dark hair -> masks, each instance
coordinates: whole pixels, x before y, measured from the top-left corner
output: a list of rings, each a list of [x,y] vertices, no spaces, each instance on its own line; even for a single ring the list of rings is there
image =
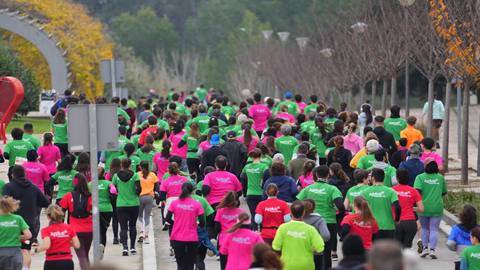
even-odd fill
[[[399,114],[401,109],[400,106],[396,105],[392,105],[394,106],[391,106],[390,110],[391,114],[399,115],[397,114]]]
[[[43,146],[45,146],[53,144],[53,134],[49,132],[45,132],[43,137],[44,143],[43,141]]]
[[[310,198],[307,198],[302,201],[302,202],[304,206],[304,213],[303,217],[305,218],[309,216],[313,213],[316,207],[316,203],[314,199]]]
[[[146,109],[144,110],[150,110],[151,107],[149,103],[145,103],[144,105],[143,103],[143,107]]]
[[[180,156],[176,155],[172,155],[169,159],[170,164],[171,163],[174,162],[172,163],[176,163],[180,166],[182,162],[182,158]]]
[[[409,171],[408,170],[403,168],[400,168],[396,170],[396,176],[398,180],[399,184],[404,185],[408,185],[408,184],[410,181],[411,180]]]
[[[283,263],[280,259],[278,255],[272,249],[270,245],[263,243],[258,243],[256,244],[255,244],[252,251],[252,255],[255,259],[256,262],[261,263],[263,268],[267,270],[282,270],[283,268]]]
[[[319,165],[321,166],[316,167],[313,172],[314,177],[318,179],[316,180],[322,179],[326,179],[329,175],[329,170],[330,170],[328,166],[324,165]]]
[[[431,150],[434,146],[434,139],[429,137],[425,137],[425,138],[421,140],[421,144],[428,150]]]
[[[181,188],[181,192],[179,196],[179,199],[184,199],[190,197],[191,193],[193,192],[194,188],[193,184],[189,181],[187,181],[183,183]]]
[[[308,152],[308,146],[304,144],[300,144],[298,147],[298,151],[297,149],[298,154],[301,154],[306,155]]]
[[[315,103],[319,100],[318,99],[317,95],[311,95],[310,98],[311,102]]]
[[[70,154],[66,154],[58,165],[57,167],[57,171],[64,171],[68,172],[72,170],[73,169],[73,165],[75,162],[75,158],[74,156]]]
[[[386,119],[382,116],[376,116],[375,118],[375,122],[379,124],[383,124],[385,120]]]
[[[475,238],[480,241],[480,228],[478,227],[476,227],[472,229],[471,232],[472,237],[476,237]]]
[[[248,157],[250,157],[254,159],[256,158],[260,158],[262,157],[262,153],[260,149],[256,148],[254,149],[248,153]]]
[[[89,190],[88,185],[85,174],[81,173],[77,173],[74,177],[74,178],[78,179],[77,183],[74,188],[74,190],[78,191],[81,195],[88,197],[92,195],[91,194]]]
[[[210,173],[215,171],[215,168],[211,166],[207,166],[203,171],[204,175],[206,175]]]
[[[348,183],[350,180],[346,173],[342,170],[342,166],[338,163],[335,162],[330,165],[330,170],[332,170],[333,174],[340,179],[345,183]]]
[[[78,171],[77,172],[86,174],[91,169],[90,162],[90,156],[88,153],[84,152],[83,152],[79,154],[77,160],[77,164],[74,170]]]
[[[358,184],[363,183],[363,180],[368,177],[368,172],[362,169],[356,169],[354,172],[355,183]]]
[[[200,135],[199,128],[199,126],[197,122],[192,122],[190,125],[190,132],[189,132],[191,137],[198,139]]]
[[[161,157],[166,159],[171,157],[170,149],[172,145],[172,142],[169,140],[165,140],[162,142],[162,146],[163,148],[161,152]]]
[[[250,125],[244,125],[243,129],[244,129],[243,135],[244,139],[244,140],[243,144],[248,148],[253,138],[251,127]]]
[[[471,230],[477,226],[477,210],[474,206],[470,204],[466,204],[463,208],[459,216],[461,223],[467,230]]]
[[[24,126],[23,130],[26,132],[32,132],[33,130],[33,124],[28,122],[24,124]]]
[[[360,213],[361,214],[357,217],[357,221],[363,221],[365,225],[372,225],[375,219],[373,215],[372,211],[365,197],[361,196],[357,196],[356,198],[355,196],[353,203],[357,208],[361,210]]]
[[[256,148],[260,149],[263,156],[271,156],[273,153],[272,152],[263,142],[259,141],[256,145]]]
[[[366,104],[362,106],[362,109],[366,116],[367,116],[366,125],[368,125],[372,123],[373,121],[373,117],[371,111],[371,109],[370,105]]]
[[[266,144],[265,144],[268,149],[269,147],[269,149],[272,153],[272,154],[276,152],[278,150],[275,145],[275,137],[271,136],[268,136],[267,141],[266,139]]]
[[[154,133],[151,133],[151,135],[154,139],[155,141],[164,139],[166,131],[165,130],[163,127],[159,127],[159,129],[158,127]]]
[[[315,161],[309,160],[305,162],[304,165],[303,169],[302,174],[305,178],[310,174],[312,173],[316,165]]]
[[[126,106],[128,101],[126,98],[122,98],[120,102],[122,104],[120,105]]]
[[[375,182],[379,182],[383,183],[384,181],[385,173],[382,169],[374,168],[371,173],[373,178],[375,178]]]
[[[302,218],[303,216],[305,207],[304,206],[302,202],[298,200],[297,200],[292,203],[290,209],[291,207],[291,213],[292,217],[297,218]]]
[[[56,124],[62,124],[66,123],[66,114],[64,109],[63,108],[59,108],[56,113],[53,119],[53,123]]]
[[[145,160],[142,160],[139,165],[140,168],[142,172],[143,178],[149,177],[148,176],[150,173],[149,166],[149,162]]]
[[[13,128],[11,131],[11,136],[12,136],[14,140],[21,140],[23,138],[23,134],[24,134],[23,130],[19,128]]]
[[[226,208],[224,207],[231,208],[237,208],[237,197],[235,192],[231,190],[229,191],[228,191],[222,199],[218,206],[216,208],[217,211],[222,208]]]
[[[155,147],[153,146],[154,140],[153,136],[149,135],[147,135],[144,142],[146,143],[140,148],[141,152],[146,153],[150,153],[150,152],[155,150]]]
[[[181,132],[185,126],[185,121],[181,119],[179,119],[175,122],[170,122],[170,126],[173,127],[172,132],[173,134],[177,134]]]
[[[127,130],[125,126],[123,125],[122,125],[118,127],[118,131],[121,135],[125,135],[127,132]]]
[[[284,164],[280,162],[275,162],[271,165],[270,172],[271,176],[279,176],[286,175],[286,168]]]
[[[124,147],[124,151],[127,157],[130,157],[135,151],[135,145],[132,143],[126,143]]]
[[[425,173],[430,174],[437,174],[439,173],[439,169],[436,161],[432,161],[428,163],[425,167]]]
[[[226,231],[226,233],[230,233],[234,232],[240,228],[243,224],[246,221],[250,219],[250,215],[248,213],[244,212],[238,214],[237,220],[238,220],[231,228]]]
[[[341,120],[336,120],[334,123],[334,129],[338,131],[343,131],[344,126],[344,122]]]
[[[122,171],[128,171],[130,167],[132,164],[131,159],[127,157],[125,158],[121,161]]]
[[[374,156],[377,161],[379,162],[383,162],[384,158],[387,157],[387,152],[383,147],[382,149],[378,149],[378,150],[374,152]]]
[[[148,124],[152,126],[157,124],[158,120],[158,118],[154,115],[150,115],[148,118]]]
[[[215,164],[218,168],[218,170],[223,171],[226,169],[227,165],[227,161],[226,157],[225,157],[221,155],[220,155],[218,156],[217,156],[215,160]]]
[[[416,124],[417,118],[415,116],[411,115],[412,116],[408,116],[406,119],[408,125],[409,123],[409,125],[414,126]]]
[[[334,141],[335,147],[332,159],[335,161],[336,161],[336,156],[338,152],[338,151],[342,146],[343,148],[344,143],[344,139],[343,137],[339,135],[334,138]]]
[[[253,96],[254,101],[257,102],[261,102],[261,97],[262,97],[260,93],[255,93]]]
[[[24,178],[25,176],[25,170],[23,166],[19,165],[15,165],[12,170],[12,171],[13,178]]]
[[[171,162],[168,167],[168,171],[171,176],[174,175],[180,175],[181,173],[179,164],[175,162]]]
[[[176,93],[172,95],[172,100],[174,101],[178,101],[180,96],[178,96],[180,95]]]
[[[402,137],[402,138],[399,139],[399,145],[405,147],[407,146],[408,142],[407,138]]]
[[[336,108],[331,107],[326,110],[326,115],[330,118],[334,118],[337,113],[335,109]]]
[[[109,172],[110,176],[110,182],[113,178],[113,176],[121,170],[121,160],[118,158],[113,158],[110,164],[110,168]]]
[[[268,98],[266,102],[269,107],[273,107],[275,103],[275,100],[272,98]]]

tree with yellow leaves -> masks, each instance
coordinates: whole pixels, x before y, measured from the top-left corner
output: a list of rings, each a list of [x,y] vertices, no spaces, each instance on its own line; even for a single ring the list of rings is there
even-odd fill
[[[91,99],[95,95],[102,95],[104,86],[100,78],[100,60],[112,58],[113,44],[105,40],[101,23],[87,15],[87,10],[84,6],[61,0],[1,0],[0,8],[8,8],[13,11],[18,11],[22,14],[28,14],[37,18],[36,25],[45,27],[45,31],[52,34],[55,39],[60,43],[59,47],[66,52],[66,61],[71,63],[69,69],[72,75],[69,79],[72,84],[70,89],[79,93],[86,93]],[[40,83],[43,89],[51,89],[49,65],[36,47],[20,36],[7,32],[4,36],[4,42],[8,42],[19,58],[30,68],[34,71],[37,83]],[[67,89],[55,89],[62,92]]]

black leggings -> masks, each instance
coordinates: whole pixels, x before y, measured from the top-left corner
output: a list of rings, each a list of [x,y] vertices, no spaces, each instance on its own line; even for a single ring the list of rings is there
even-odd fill
[[[93,238],[93,232],[80,232],[76,234],[78,238],[80,243],[80,247],[78,249],[74,249],[77,255],[79,261],[80,267],[82,270],[86,269],[90,267],[89,253],[91,246]]]
[[[315,270],[322,270],[323,264],[323,255],[321,254],[319,255],[314,255]]]
[[[106,235],[109,225],[110,227],[110,223],[112,216],[112,212],[100,212],[100,234],[101,244],[104,246],[106,246],[107,239],[107,235]]]
[[[112,205],[113,210],[112,215],[112,226],[114,238],[119,238],[118,236],[119,222],[116,209],[117,196],[116,195],[114,196],[110,196],[110,200]]]
[[[172,240],[172,246],[174,250],[177,264],[177,270],[193,270],[196,258],[198,247],[198,241],[180,241]]]
[[[205,262],[204,262],[206,255],[207,251],[207,247],[205,245],[201,244],[199,248],[198,246],[198,249],[195,261],[195,269],[201,270],[205,270],[206,268]]]
[[[460,270],[460,268],[461,262],[454,262],[455,268],[455,270]]]
[[[247,198],[247,204],[249,208],[251,217],[252,228],[254,232],[255,231],[258,230],[259,225],[254,221],[255,213],[255,211],[258,205],[262,200],[262,196],[260,195],[248,195]]]
[[[336,214],[336,220],[337,224],[336,229],[337,227],[337,232],[341,231],[341,227],[340,225],[343,220],[343,219],[345,216],[345,214]],[[332,244],[332,250],[333,252],[337,252],[338,238],[337,240],[336,234],[334,238],[332,234],[331,236]]]
[[[63,159],[65,155],[69,153],[68,148],[68,143],[54,143],[54,145],[58,147],[60,151],[61,157]]]
[[[400,224],[396,226],[395,235],[395,239],[401,243],[405,248],[409,248],[413,245],[412,244],[414,238],[417,233],[417,225],[416,220],[407,220],[403,221],[400,221]]]
[[[73,260],[53,260],[51,261],[45,261],[43,270],[74,270],[74,265]]]
[[[379,230],[376,235],[374,240],[383,239],[395,239],[395,230]]]
[[[325,243],[324,254],[323,252],[325,269],[329,269],[332,268],[332,261],[331,254],[333,242],[337,237],[337,224],[335,223],[329,223],[328,222],[327,227],[330,233],[330,240]]]
[[[191,175],[191,179],[197,180],[196,181],[197,183],[201,181],[202,177],[201,177],[202,175],[200,171],[200,160],[197,158],[187,158],[187,165],[189,174]],[[195,175],[196,176],[192,175],[195,171]]]
[[[135,248],[136,234],[137,236],[136,226],[139,210],[139,206],[133,206],[131,207],[117,207],[117,213],[120,223],[120,239],[122,244],[124,248],[128,248],[128,229],[130,232],[130,248]]]

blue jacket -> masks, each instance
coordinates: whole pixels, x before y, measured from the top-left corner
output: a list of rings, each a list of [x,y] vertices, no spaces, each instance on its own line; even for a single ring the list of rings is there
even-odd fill
[[[399,168],[403,168],[409,170],[411,179],[408,185],[412,187],[414,186],[414,183],[417,176],[423,173],[424,173],[424,164],[420,159],[416,158],[410,158],[405,161],[400,163],[400,164]]]
[[[265,200],[268,198],[266,193],[265,193],[267,186],[271,183],[273,183],[277,185],[279,193],[277,196],[278,199],[287,202],[291,203],[292,202],[296,199],[296,196],[299,192],[295,182],[292,177],[284,175],[280,176],[273,176],[268,179],[265,183],[263,190],[262,199]]]
[[[462,225],[461,224],[453,226],[451,232],[447,241],[447,247],[451,250],[456,252],[456,254],[454,258],[454,262],[459,262],[461,261],[461,257],[460,257],[465,248],[466,248],[472,245],[471,241],[470,240],[470,230],[468,230]],[[478,224],[477,227],[480,227]]]

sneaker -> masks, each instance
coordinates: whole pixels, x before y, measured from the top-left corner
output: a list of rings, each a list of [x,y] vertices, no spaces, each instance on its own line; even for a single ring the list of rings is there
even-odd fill
[[[170,247],[169,250],[169,256],[174,256],[174,251],[172,247]]]
[[[141,233],[138,240],[137,241],[137,242],[142,243],[144,240],[144,235],[145,234]]]
[[[172,262],[176,262],[176,257],[174,255],[171,260]]]
[[[332,261],[338,261],[338,255],[336,254],[332,254],[331,257],[332,257]]]
[[[130,253],[135,254],[137,253],[137,249],[136,251],[135,247],[133,247],[130,249]]]
[[[35,246],[39,246],[38,241],[37,239],[33,239],[32,242],[32,246],[37,247]]]
[[[222,260],[220,258],[220,255],[216,255],[216,260],[218,261]]]
[[[104,254],[105,246],[102,244],[100,244],[100,260],[103,260],[104,256]]]
[[[167,224],[164,224],[164,228],[163,226],[162,231],[168,231],[169,228]]]
[[[115,245],[119,244],[119,239],[118,238],[114,238],[113,240],[113,244]]]
[[[430,255],[430,253],[428,249],[429,248],[424,248],[422,253],[421,256],[423,258],[424,258]]]
[[[144,238],[144,242],[142,243],[146,244],[150,244],[149,239],[150,238],[146,237]]]
[[[127,247],[124,247],[122,252],[122,256],[129,256],[128,249]]]
[[[435,253],[435,250],[430,250],[430,257],[433,259],[437,259],[437,257]]]
[[[423,249],[423,243],[421,239],[420,238],[417,242],[417,251],[418,253],[422,253]]]

